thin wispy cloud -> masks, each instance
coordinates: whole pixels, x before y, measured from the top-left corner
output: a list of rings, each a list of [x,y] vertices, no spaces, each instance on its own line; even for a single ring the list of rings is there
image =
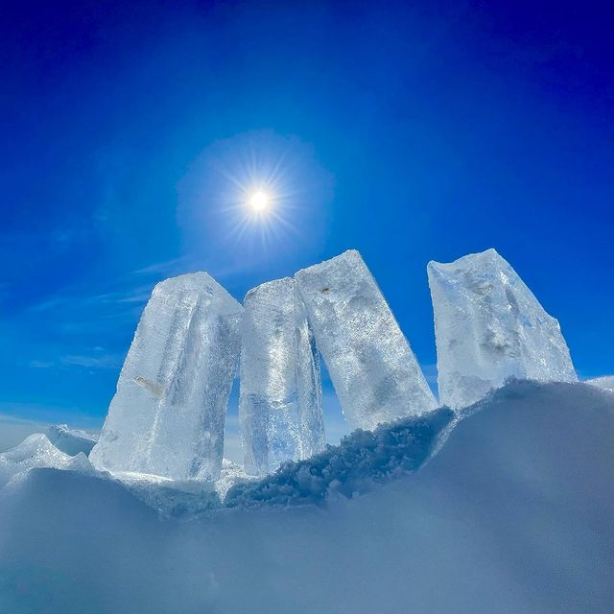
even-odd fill
[[[118,369],[122,366],[123,360],[123,355],[105,352],[101,349],[96,348],[91,354],[68,354],[59,356],[56,360],[48,360],[34,359],[28,362],[28,366],[35,369],[64,368],[68,368],[75,367],[89,369]]]
[[[92,369],[115,369],[121,367],[123,357],[115,354],[103,354],[98,356],[76,355],[67,355],[60,357],[59,362],[65,366],[74,366]]]
[[[185,256],[155,263],[136,270],[131,274],[135,276],[142,276],[160,274],[171,274],[177,271],[180,271],[189,265],[189,261]]]
[[[29,362],[29,366],[33,368],[40,369],[44,369],[53,367],[56,363],[52,361],[47,361],[34,359]]]

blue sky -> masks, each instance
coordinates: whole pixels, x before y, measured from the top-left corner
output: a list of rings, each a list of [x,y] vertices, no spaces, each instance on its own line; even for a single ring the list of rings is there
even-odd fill
[[[612,10],[605,3],[436,1],[366,3],[362,2],[19,2],[7,1],[0,17],[1,206],[0,212],[0,414],[44,421],[101,424],[139,316],[153,284],[167,276],[204,268],[240,300],[250,287],[352,248],[361,250],[430,378],[436,361],[426,267],[428,260],[446,261],[493,246],[513,265],[548,310],[560,320],[579,374],[586,377],[614,373],[614,252],[612,245],[614,185],[614,99]],[[227,206],[237,199],[237,182],[269,173],[278,166],[278,219],[264,228],[248,224]]]

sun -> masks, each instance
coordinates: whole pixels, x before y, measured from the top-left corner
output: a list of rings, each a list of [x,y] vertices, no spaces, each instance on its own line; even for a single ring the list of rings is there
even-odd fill
[[[254,212],[261,213],[265,211],[269,207],[270,203],[270,198],[268,194],[262,190],[258,190],[251,194],[248,200],[248,204]]]

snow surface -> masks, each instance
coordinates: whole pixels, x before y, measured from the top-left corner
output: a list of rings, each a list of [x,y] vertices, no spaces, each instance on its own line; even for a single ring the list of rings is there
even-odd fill
[[[602,389],[610,392],[614,392],[614,376],[605,376],[588,380],[584,383],[598,387]]]
[[[435,408],[437,404],[406,338],[401,331],[377,284],[358,251],[350,250],[334,258],[297,272],[295,277],[308,312],[309,320],[313,328],[317,346],[327,366],[344,414],[351,428],[374,429],[377,425],[411,415],[417,415]]]
[[[242,325],[239,414],[246,469],[252,475],[265,475],[277,469],[283,461],[306,459],[323,449],[325,444],[320,367],[312,332],[307,320],[307,314],[294,279],[286,277],[263,284],[249,291],[244,302],[245,308]]]
[[[439,398],[441,403],[453,408],[460,408],[480,400],[492,389],[502,386],[508,378],[571,382],[577,379],[566,342],[562,335],[558,321],[549,315],[510,265],[493,248],[480,253],[467,255],[449,264],[430,262],[427,268],[434,309],[437,352]]]
[[[391,424],[381,426],[374,431],[358,430],[342,439],[338,446],[328,446],[326,451],[301,462],[287,462],[273,475],[258,481],[241,482],[230,489],[225,500],[225,505],[229,507],[246,507],[264,504],[284,506],[320,502],[332,496],[342,495],[350,498],[368,491],[378,484],[386,483],[404,473],[417,470],[428,458],[438,444],[438,437],[452,421],[454,414],[450,409],[441,409],[420,417],[406,418]]]
[[[465,411],[436,455],[417,471],[384,472],[399,444],[385,445],[385,426],[361,446],[359,433],[351,437],[345,450],[291,465],[253,486],[236,486],[227,503],[242,501],[247,505],[212,508],[188,522],[179,509],[165,520],[124,484],[100,474],[82,470],[32,469],[16,487],[0,491],[0,612],[14,614],[197,614],[211,613],[324,614],[420,613],[525,614],[575,612],[610,613],[614,595],[614,445],[614,398],[611,393],[583,384],[514,382]],[[329,467],[328,489],[335,479],[348,488],[323,500],[320,489],[304,489],[293,476]],[[263,492],[285,492],[288,503],[300,499],[303,505],[280,505],[280,496],[262,497]],[[421,448],[409,444],[408,455]]]
[[[112,401],[99,441],[93,448],[90,458],[97,468],[112,471],[128,471],[160,475],[179,480],[197,479],[214,480],[219,477],[222,461],[224,428],[227,405],[240,351],[240,324],[243,308],[225,289],[206,273],[195,273],[171,278],[156,285],[141,318],[118,382],[117,392]]]

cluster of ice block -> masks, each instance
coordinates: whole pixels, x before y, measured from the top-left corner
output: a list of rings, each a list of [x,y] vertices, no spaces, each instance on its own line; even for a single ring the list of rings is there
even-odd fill
[[[223,453],[223,437],[227,404],[240,352],[240,326],[243,307],[207,273],[195,273],[165,280],[156,286],[142,316],[119,378],[116,394],[111,403],[100,439],[90,455],[92,463],[98,468],[112,471],[148,473],[179,480],[197,479],[214,480],[219,476]]]
[[[102,434],[89,456],[97,469],[153,474],[177,480],[217,480],[221,473],[226,406],[240,355],[239,416],[247,473],[260,476],[274,471],[284,461],[305,459],[325,448],[319,352],[326,363],[344,414],[351,428],[373,429],[379,424],[434,410],[438,405],[412,351],[370,271],[357,251],[350,250],[332,259],[297,272],[294,278],[283,278],[260,285],[247,293],[243,307],[205,272],[171,278],[157,285],[143,314],[124,365]],[[434,307],[440,401],[454,409],[470,405],[511,377],[550,381],[576,381],[576,375],[557,320],[549,316],[512,268],[494,249],[470,255],[449,264],[428,263],[428,275]]]
[[[249,291],[244,302],[243,336],[241,361],[239,414],[246,471],[254,475],[264,475],[273,471],[284,461],[306,459],[323,449],[325,445],[319,361],[311,328],[307,320],[306,312],[293,278],[284,278],[263,284]]]
[[[533,294],[508,263],[493,248],[480,253],[468,255],[448,264],[432,262],[428,263],[428,276],[433,302],[435,321],[439,394],[440,402],[453,408],[465,407],[483,398],[491,389],[499,387],[509,378],[530,379],[542,381],[576,381],[577,377],[558,322],[545,311]]]

